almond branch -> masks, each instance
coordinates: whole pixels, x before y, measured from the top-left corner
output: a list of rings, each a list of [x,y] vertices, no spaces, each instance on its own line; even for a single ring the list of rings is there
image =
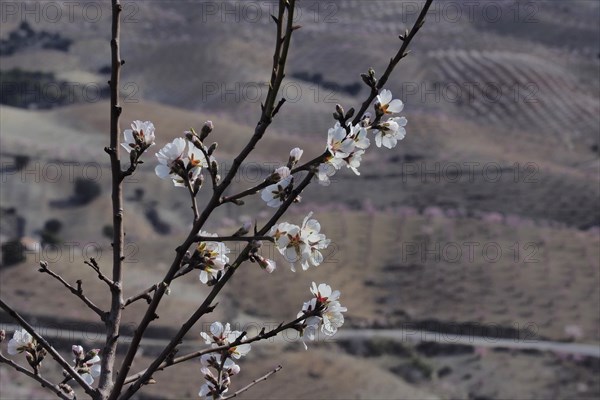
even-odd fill
[[[18,364],[7,358],[0,352],[0,362],[8,365],[17,371],[40,383],[42,387],[46,388],[50,390],[55,393],[58,397],[64,400],[73,400],[66,393],[61,390],[59,386],[52,383],[44,378],[40,375],[30,371]]]
[[[52,357],[59,365],[63,367],[72,378],[79,383],[86,393],[93,399],[97,398],[97,392],[89,385],[83,379],[63,357],[39,334],[37,332],[25,319],[10,306],[1,299],[0,300],[0,308],[4,309],[7,313],[17,321],[19,325],[25,329]]]

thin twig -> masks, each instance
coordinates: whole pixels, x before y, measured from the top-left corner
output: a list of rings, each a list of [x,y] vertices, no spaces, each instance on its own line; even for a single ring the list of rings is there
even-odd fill
[[[50,269],[47,262],[41,260],[39,272],[45,273],[51,276],[65,286],[70,292],[76,296],[101,318],[102,322],[106,317],[106,312],[102,310],[97,306],[88,298],[83,294],[82,284],[81,280],[77,280],[77,289],[63,279],[62,277]]]
[[[212,165],[211,164],[210,157],[207,152],[203,145],[200,148],[200,149],[204,156],[207,164],[207,169],[211,177],[213,192],[216,190],[217,184],[216,175],[216,171],[213,171]]]
[[[190,195],[192,205],[191,207],[193,211],[194,217],[194,221],[196,221],[199,217],[199,213],[196,199],[196,195],[189,179],[189,177],[186,172],[185,177],[185,183],[187,188]]]
[[[8,365],[32,379],[33,379],[40,383],[42,387],[46,388],[50,390],[55,393],[58,397],[64,400],[72,400],[72,398],[70,397],[59,388],[59,386],[52,383],[44,378],[40,374],[36,374],[30,371],[18,364],[7,358],[0,352],[0,362]]]
[[[358,124],[368,108],[385,84],[396,66],[400,60],[408,55],[406,51],[410,43],[416,34],[423,25],[425,21],[425,17],[433,1],[434,0],[427,0],[409,33],[401,36],[402,44],[395,57],[391,59],[383,75],[379,79],[376,86],[372,87],[370,95],[363,103],[359,111],[355,115],[352,125]]]
[[[124,308],[133,303],[144,298],[149,304],[152,300],[151,293],[157,290],[161,283],[156,283],[136,295],[127,298],[124,302],[123,308]],[[173,280],[185,275],[194,270],[194,267],[190,266],[181,269],[174,275]]]
[[[101,353],[101,373],[99,379],[98,389],[104,399],[113,388],[113,369],[116,357],[117,347],[120,330],[123,300],[122,289],[123,273],[122,264],[125,257],[124,253],[123,198],[123,173],[121,169],[119,137],[120,131],[120,118],[122,111],[119,101],[120,79],[121,68],[124,63],[120,54],[120,15],[122,11],[120,0],[112,0],[111,44],[111,78],[109,83],[110,93],[110,147],[106,149],[110,157],[111,167],[112,192],[111,196],[112,208],[113,235],[112,248],[113,257],[112,262],[112,269],[111,304],[109,314],[105,321],[106,331],[106,341]]]
[[[225,400],[234,398],[246,391],[248,390],[255,385],[261,382],[266,380],[272,375],[276,373],[282,369],[282,365],[278,365],[277,367],[261,377],[254,380],[250,383],[244,387],[240,389],[231,395],[226,397],[223,397],[222,400]]]
[[[89,385],[83,379],[63,357],[40,335],[37,332],[19,313],[1,299],[0,300],[0,308],[4,309],[6,312],[18,322],[20,326],[24,328],[52,357],[58,364],[62,366],[73,379],[78,382],[87,394],[96,399],[96,391]]]
[[[135,295],[130,297],[125,300],[122,307],[123,309],[133,303],[137,301],[142,299],[146,300],[148,304],[151,302],[152,298],[151,293],[156,290],[159,284],[158,283],[153,285],[141,292]]]
[[[99,279],[106,283],[111,289],[114,285],[114,282],[109,278],[107,277],[102,273],[96,260],[92,257],[89,261],[85,260],[84,263],[92,268],[97,274]]]
[[[257,192],[273,183],[273,182],[266,180],[258,184],[253,187],[231,196],[225,196],[221,198],[220,205],[225,204],[231,202],[235,202],[247,196],[256,194]]]

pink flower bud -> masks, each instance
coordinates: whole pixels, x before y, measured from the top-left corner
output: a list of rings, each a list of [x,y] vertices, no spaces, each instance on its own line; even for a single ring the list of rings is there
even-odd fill
[[[79,359],[83,358],[84,351],[82,346],[78,345],[73,345],[72,347],[72,351],[74,355],[77,359]]]

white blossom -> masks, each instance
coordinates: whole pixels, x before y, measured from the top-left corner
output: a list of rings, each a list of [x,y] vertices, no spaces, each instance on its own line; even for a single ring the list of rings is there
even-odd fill
[[[351,128],[351,132],[350,136],[354,142],[355,147],[359,149],[366,150],[370,145],[370,141],[367,136],[367,128],[362,127],[359,123]]]
[[[330,240],[326,239],[325,235],[320,233],[321,226],[316,219],[311,219],[312,212],[305,217],[301,227],[285,222],[278,224],[271,229],[270,234],[274,237],[276,246],[278,250],[291,265],[291,269],[295,272],[295,264],[299,261],[303,270],[307,270],[311,264],[317,266],[321,264],[323,260],[323,256],[320,251],[328,247]]]
[[[221,355],[217,353],[209,353],[201,356],[201,363],[203,367],[221,368]],[[240,367],[230,358],[228,356],[223,364],[223,369],[230,375],[237,375],[240,371]]]
[[[143,150],[155,144],[155,128],[152,122],[148,121],[141,122],[143,121],[135,120],[131,125],[131,129],[126,129],[124,132],[124,143],[120,144],[129,154],[137,145]]]
[[[408,123],[406,117],[398,117],[392,118],[380,124],[379,125],[379,129],[374,130],[377,148],[383,146],[390,149],[396,146],[397,142],[405,137],[406,133],[404,126]]]
[[[355,144],[354,139],[347,137],[347,133],[344,127],[342,127],[337,121],[336,125],[328,130],[328,135],[327,148],[331,154],[335,158],[344,158],[350,155],[350,153],[354,150]]]
[[[187,159],[185,151],[186,145],[186,140],[182,138],[176,138],[172,142],[165,145],[156,155],[159,162],[155,169],[155,173],[162,179],[172,179],[176,186],[181,186],[176,182],[182,179],[178,173],[181,167],[185,168]]]
[[[220,271],[221,273],[229,261],[227,254],[230,254],[230,250],[224,243],[215,241],[201,241],[198,245],[196,250],[200,259],[200,267],[201,271],[199,277],[200,281],[205,284],[214,279],[218,279]],[[199,236],[208,237],[216,237],[217,235],[202,231]]]
[[[389,114],[398,113],[402,111],[404,105],[402,101],[398,99],[392,100],[393,96],[391,91],[384,88],[376,98],[376,104],[378,108],[382,114]]]
[[[262,191],[261,196],[262,200],[266,202],[268,207],[279,207],[287,198],[289,194],[289,190],[288,187],[292,181],[293,177],[288,175],[287,177],[274,184],[268,186]]]
[[[320,250],[326,249],[330,243],[330,241],[324,234],[320,233],[321,227],[319,222],[315,219],[311,219],[313,212],[311,212],[304,218],[301,230],[301,235],[304,239],[307,245],[310,255],[310,261],[315,267],[321,264],[323,260],[323,256]],[[308,264],[302,266],[304,270],[308,269]]]
[[[323,283],[318,285],[313,282],[310,290],[314,297],[303,305],[302,309],[298,314],[298,318],[316,311],[316,315],[312,315],[304,320],[303,324],[302,337],[306,337],[310,340],[315,340],[317,332],[320,331],[327,336],[333,336],[344,323],[344,317],[342,313],[347,311],[347,308],[342,306],[339,302],[340,292],[336,290],[334,292],[329,285]],[[304,343],[305,348],[308,346]]]
[[[34,344],[34,338],[24,329],[16,330],[13,335],[13,338],[9,341],[7,350],[10,355],[14,355],[22,352],[29,348],[33,348]]]
[[[238,359],[248,354],[251,349],[251,344],[240,344],[229,349],[228,352],[231,357]],[[242,332],[238,331],[231,331],[228,335],[225,341],[225,344],[233,344],[237,339],[242,340],[246,339],[246,335],[242,336]]]
[[[224,325],[220,322],[216,321],[211,324],[210,329],[211,334],[210,335],[204,332],[199,333],[204,340],[206,344],[211,344],[215,347],[224,344],[225,340],[229,335],[231,331],[229,322]]]

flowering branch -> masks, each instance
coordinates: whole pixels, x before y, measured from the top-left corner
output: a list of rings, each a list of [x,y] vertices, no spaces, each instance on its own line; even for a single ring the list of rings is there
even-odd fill
[[[92,398],[97,398],[97,393],[71,366],[42,336],[38,334],[32,326],[24,320],[22,316],[17,313],[13,308],[0,299],[0,308],[4,309],[8,314],[18,322],[20,326],[24,328],[39,344],[42,348],[46,350],[59,365],[61,365],[72,378],[79,383],[86,393]]]
[[[51,276],[65,286],[69,291],[80,299],[93,311],[104,321],[107,313],[94,304],[92,301],[83,294],[82,281],[80,280],[77,281],[77,289],[64,280],[61,276],[57,274],[48,267],[48,263],[44,261],[40,261],[40,267],[39,272],[46,273]]]
[[[261,382],[266,380],[272,375],[276,373],[282,369],[283,368],[280,364],[277,367],[261,377],[254,380],[251,383],[240,389],[231,395],[223,398],[223,400],[231,399],[238,396],[239,395],[248,390],[255,385]]]
[[[118,397],[145,331],[152,320],[157,319],[156,310],[168,286],[180,268],[187,249],[194,241],[196,236],[214,209],[219,205],[221,196],[231,183],[241,165],[263,136],[273,117],[275,97],[283,80],[286,60],[293,29],[293,19],[295,0],[279,0],[279,17],[277,21],[277,35],[272,74],[266,101],[262,109],[261,118],[256,127],[254,134],[246,146],[235,159],[230,170],[222,182],[216,186],[212,197],[204,210],[194,224],[190,233],[178,252],[172,264],[163,281],[167,286],[159,286],[154,292],[153,298],[133,337],[122,364],[109,400],[114,400]],[[211,297],[196,314],[204,315],[210,308]],[[283,21],[284,13],[287,8],[288,15],[285,35],[282,39]],[[157,363],[152,364],[156,366],[166,358],[168,353]],[[234,270],[229,268],[228,272]]]
[[[250,243],[242,251],[234,262],[217,282],[202,304],[190,318],[186,321],[157,358],[150,365],[139,380],[131,386],[128,389],[119,399],[125,400],[131,397],[152,375],[160,366],[162,362],[170,356],[181,342],[183,338],[199,319],[206,314],[213,311],[215,306],[211,306],[211,303],[242,263],[248,259],[251,249],[254,247]],[[263,228],[256,235],[265,235],[278,220],[287,210],[301,192],[310,182],[314,175],[311,171],[304,179],[299,186],[295,188],[287,199]],[[270,337],[276,335],[276,333],[272,333]]]
[[[55,393],[58,397],[64,400],[72,400],[59,386],[52,383],[46,379],[42,377],[39,373],[35,373],[30,371],[9,359],[4,356],[0,350],[0,362],[8,365],[18,371],[22,373],[30,378],[35,380],[41,384],[41,386],[50,390]]]
[[[245,335],[244,331],[237,340],[229,344],[205,349],[194,352],[178,357],[169,359],[159,364],[153,372],[160,371],[171,366],[200,357],[207,354],[226,351],[238,346],[268,339],[276,336],[283,331],[290,329],[298,329],[302,322],[309,318],[318,314],[318,310],[313,310],[312,312],[305,314],[286,324],[281,323],[278,327],[267,332],[264,326],[258,334],[251,338],[246,339],[242,339]],[[125,381],[126,384],[137,382],[141,385],[152,376],[148,372],[150,367],[140,372],[130,376]]]

